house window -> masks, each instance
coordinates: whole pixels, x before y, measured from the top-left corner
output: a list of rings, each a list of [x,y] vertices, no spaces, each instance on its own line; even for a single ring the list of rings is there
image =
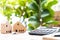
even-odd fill
[[[11,33],[11,30],[8,32]]]
[[[19,32],[23,32],[25,30],[19,30]]]
[[[21,30],[18,31],[21,32]]]
[[[18,31],[16,30],[15,30],[16,32]]]
[[[16,24],[19,25],[19,24],[20,23]]]
[[[5,26],[8,27],[8,25]]]
[[[57,26],[60,27],[60,25]]]
[[[8,32],[7,30],[6,33]]]

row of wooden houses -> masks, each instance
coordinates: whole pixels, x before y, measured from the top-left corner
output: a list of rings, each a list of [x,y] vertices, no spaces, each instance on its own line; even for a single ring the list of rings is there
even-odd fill
[[[21,22],[20,24],[19,20],[18,22],[16,22],[12,27],[9,22],[3,23],[0,25],[0,32],[4,34],[9,33],[15,32],[22,33],[26,31],[26,27],[23,26]],[[52,24],[49,26],[51,27],[60,27],[60,11],[56,11],[53,18],[54,20],[58,21],[58,24],[54,24],[56,25]]]
[[[23,26],[22,23],[18,22],[16,22],[12,27],[9,22],[4,22],[6,23],[2,23],[0,26],[0,32],[3,34],[12,33],[13,32],[20,33],[24,33],[26,31],[26,27]]]

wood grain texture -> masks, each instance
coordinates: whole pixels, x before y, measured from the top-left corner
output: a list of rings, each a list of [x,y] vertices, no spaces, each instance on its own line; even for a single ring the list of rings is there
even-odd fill
[[[26,31],[26,27],[25,27],[21,24],[23,23],[17,22],[13,25],[13,32],[24,33]]]
[[[2,23],[1,26],[1,32],[2,34],[11,33],[12,31],[12,27],[7,21],[6,23]]]
[[[56,11],[54,15],[53,19],[59,23],[57,24],[51,24],[48,26],[53,27],[60,27],[60,11]]]
[[[43,37],[43,40],[55,40],[57,39],[47,37]]]

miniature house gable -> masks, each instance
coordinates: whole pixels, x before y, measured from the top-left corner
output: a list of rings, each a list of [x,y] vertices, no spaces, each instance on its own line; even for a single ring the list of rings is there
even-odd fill
[[[58,24],[54,26],[60,27],[60,11],[56,11],[54,17],[55,20],[58,21]]]
[[[12,27],[7,21],[6,23],[2,23],[1,26],[1,33],[6,34],[7,33],[11,33],[12,31]]]
[[[26,28],[21,24],[23,23],[17,22],[13,25],[13,32],[15,32],[22,33],[26,31]]]
[[[60,11],[56,11],[58,12],[55,12],[54,18],[56,19],[54,20],[60,21]]]

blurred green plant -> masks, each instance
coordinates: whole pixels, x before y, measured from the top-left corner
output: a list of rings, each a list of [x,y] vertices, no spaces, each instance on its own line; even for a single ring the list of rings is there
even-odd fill
[[[4,16],[6,16],[8,20],[10,20],[13,13],[14,14],[16,14],[14,15],[20,18],[22,15],[24,18],[24,19],[29,17],[33,15],[33,11],[27,6],[33,1],[31,0],[0,0],[0,8],[3,8],[0,10],[3,10],[3,13],[1,12]]]
[[[46,26],[46,27],[49,27],[50,24],[57,24],[57,21],[54,20],[53,17],[54,17],[54,10],[51,7],[54,5],[58,2],[58,0],[35,0],[31,5],[30,7],[35,11],[35,13],[38,13],[36,15],[29,18],[29,21],[30,23],[28,24],[30,29],[30,30],[33,30],[35,29],[41,25],[41,26]],[[32,22],[34,22],[32,23]],[[40,21],[41,20],[41,21]],[[37,25],[38,25],[38,26]],[[32,29],[33,28],[33,29]]]
[[[47,26],[49,24],[56,24],[56,22],[57,21],[53,20],[54,11],[50,8],[57,3],[57,0],[0,0],[0,7],[1,11],[0,11],[3,15],[7,17],[8,20],[12,20],[11,19],[12,14],[15,14],[15,16],[20,18],[22,15],[24,19],[29,18],[29,20],[28,23],[29,21],[28,28],[31,30],[35,29],[41,25],[44,26],[42,25]],[[42,19],[42,22],[39,20]]]

